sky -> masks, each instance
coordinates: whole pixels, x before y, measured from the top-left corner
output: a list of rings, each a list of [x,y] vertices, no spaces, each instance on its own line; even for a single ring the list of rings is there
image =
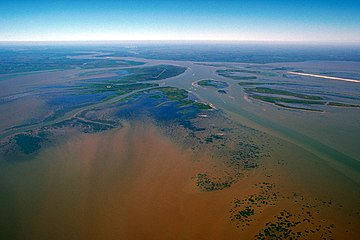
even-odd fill
[[[46,1],[42,0],[0,0],[0,41],[88,41],[117,40],[207,40],[236,41],[277,41],[312,42],[360,43],[360,0],[353,1],[341,0],[250,0],[218,0],[175,0],[120,0],[116,1],[104,0],[74,0],[70,1],[66,0],[59,1],[55,0]]]

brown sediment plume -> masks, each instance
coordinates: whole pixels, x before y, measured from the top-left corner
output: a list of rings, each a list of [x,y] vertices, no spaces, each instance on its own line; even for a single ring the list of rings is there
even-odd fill
[[[322,200],[327,196],[310,191],[305,185],[323,182],[299,176],[289,170],[299,171],[298,161],[290,159],[293,155],[301,156],[302,163],[314,167],[306,162],[314,156],[296,152],[290,144],[275,150],[288,159],[278,163],[273,159],[262,162],[261,167],[243,172],[242,177],[229,188],[212,192],[201,191],[196,185],[196,174],[207,172],[212,175],[224,171],[218,167],[214,170],[214,162],[206,155],[196,155],[199,159],[195,162],[193,152],[185,151],[150,123],[145,122],[125,124],[123,128],[103,133],[82,135],[43,151],[37,159],[17,166],[17,174],[9,173],[12,178],[11,187],[16,188],[16,204],[18,223],[16,231],[18,239],[234,239],[238,238],[251,239],[268,229],[267,223],[279,225],[288,220],[294,223],[301,221],[293,229],[302,233],[307,239],[317,239],[324,233],[327,237],[352,236],[359,233],[353,229],[360,220],[356,213],[350,218],[347,212],[351,205],[345,209],[332,199]],[[247,208],[254,211],[245,221],[237,221],[238,212]],[[343,236],[343,230],[348,228],[353,232]],[[341,225],[345,220],[352,221],[351,225]],[[237,207],[233,205],[236,200],[242,204]],[[285,214],[291,216],[285,220],[281,214]],[[275,159],[281,159],[276,154]]]
[[[70,239],[76,236],[82,239],[165,239],[204,238],[222,229],[221,225],[228,225],[227,207],[232,198],[226,197],[218,198],[219,193],[205,193],[199,192],[193,178],[202,166],[193,162],[191,153],[185,153],[176,145],[159,133],[158,129],[149,124],[142,123],[135,126],[127,126],[115,132],[92,135],[88,135],[70,140],[67,144],[55,148],[48,151],[41,156],[42,167],[43,189],[36,214],[32,215],[27,211],[23,218],[24,227],[21,232],[26,237],[61,239],[65,236]]]

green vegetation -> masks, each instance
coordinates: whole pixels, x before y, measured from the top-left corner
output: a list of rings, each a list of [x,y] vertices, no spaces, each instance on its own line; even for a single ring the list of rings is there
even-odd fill
[[[238,155],[239,155],[240,158],[244,160],[252,159],[256,159],[259,158],[260,151],[259,147],[255,144],[247,142],[239,142],[238,145],[241,150]]]
[[[159,99],[163,97],[162,96],[158,94],[153,95],[149,96],[149,98],[155,99]]]
[[[255,76],[246,76],[242,77],[238,76],[234,76],[230,77],[233,78],[235,80],[254,80],[258,78]]]
[[[238,83],[240,86],[249,85],[259,85],[270,84],[268,83],[254,82],[240,82]]]
[[[191,105],[201,110],[209,110],[213,108],[210,105],[203,103],[191,100],[188,99],[188,93],[186,90],[173,87],[162,87],[158,88],[152,89],[155,90],[161,91],[164,96],[170,100],[174,101],[178,101],[181,105]],[[206,84],[206,86],[214,86],[215,83],[212,82],[214,82],[222,84],[224,83],[211,80],[202,80],[203,84]]]
[[[272,77],[277,76],[277,74],[272,72],[268,72],[256,70],[240,69],[227,69],[225,70],[219,70],[215,71],[221,76],[234,79],[235,80],[252,80],[257,79],[257,76],[249,76],[249,74],[254,74],[263,76],[268,77]],[[246,76],[242,76],[239,74],[242,74]]]
[[[79,128],[81,132],[88,133],[95,133],[99,132],[104,131],[118,127],[119,127],[119,123],[112,121],[107,121],[96,119],[98,120],[84,120],[76,118],[71,118],[73,119],[66,120],[53,125],[53,127],[58,128],[71,127],[75,127]]]
[[[201,110],[208,110],[212,109],[212,107],[206,104],[198,102],[193,102],[193,104],[191,104]]]
[[[223,94],[227,94],[227,92],[225,90],[221,89],[216,92]]]
[[[234,180],[230,178],[223,180],[220,178],[211,178],[205,173],[203,174],[198,174],[197,177],[197,185],[201,190],[210,192],[211,191],[216,191],[228,188],[233,184]]]
[[[245,91],[251,98],[270,103],[272,103],[278,106],[287,108],[292,109],[313,111],[322,112],[322,110],[310,108],[299,106],[285,105],[287,104],[291,104],[314,105],[324,105],[338,107],[360,108],[360,105],[343,103],[335,102],[326,102],[322,97],[318,96],[310,95],[295,93],[289,91],[274,89],[263,87],[255,87],[251,88],[244,88]],[[241,85],[246,85],[248,84],[238,83]],[[257,95],[259,94],[269,94],[267,95]],[[270,95],[280,95],[278,96],[268,96]],[[286,98],[288,97],[295,97],[293,98]],[[258,83],[254,83],[253,86]],[[285,96],[287,97],[280,97]]]
[[[295,106],[287,105],[285,104],[291,104],[314,105],[325,105],[326,103],[322,97],[310,95],[295,93],[289,91],[274,89],[263,87],[256,87],[254,88],[244,88],[245,91],[251,98],[270,103],[272,103],[278,106],[287,108],[292,109],[302,110],[317,111],[321,112],[321,110],[299,106]],[[269,94],[267,95],[257,95],[259,94]],[[279,95],[277,96],[270,96],[272,95]],[[289,97],[295,97],[293,98],[287,98]],[[280,97],[285,96],[287,97]]]
[[[179,101],[180,106],[184,106],[194,104],[194,101],[192,100],[184,99]]]
[[[181,74],[185,72],[186,68],[170,65],[156,65],[158,66],[144,67],[135,68],[131,68],[124,70],[115,69],[105,70],[100,70],[82,73],[80,76],[88,76],[105,73],[109,73],[113,72],[118,75],[114,77],[109,77],[109,79],[99,79],[103,82],[110,83],[133,83],[145,81],[152,81],[161,80],[176,76]]]
[[[248,86],[259,85],[289,85],[289,83],[283,82],[238,82],[238,85],[243,86],[250,85]]]
[[[251,198],[246,198],[242,200],[236,199],[235,198],[234,204],[234,208],[230,211],[231,215],[230,219],[232,220],[230,221],[236,222],[237,226],[239,227],[240,222],[244,228],[245,224],[247,224],[252,221],[251,215],[252,216],[253,216],[255,212],[254,207],[253,209],[252,205],[255,205],[255,200],[250,197]]]
[[[107,73],[111,73],[116,71],[116,69],[112,69],[110,70],[103,70],[91,71],[80,73],[79,76],[89,76],[101,74]]]
[[[96,83],[92,84],[85,84],[81,86],[80,90],[83,90],[78,94],[97,94],[110,93],[106,97],[102,99],[102,101],[106,101],[111,99],[115,97],[130,93],[134,91],[149,88],[159,87],[157,86],[160,86],[156,83],[139,83],[123,84],[101,83]]]
[[[246,206],[244,210],[240,210],[237,214],[234,215],[235,219],[248,218],[253,215],[254,215],[254,209],[250,208],[250,206]]]
[[[242,141],[237,144],[237,149],[232,151],[228,151],[229,154],[231,154],[228,160],[227,161],[227,165],[233,168],[246,170],[251,169],[258,167],[258,165],[255,160],[260,158],[260,147],[257,145],[247,141]]]
[[[244,90],[248,93],[255,93],[268,94],[281,95],[294,97],[311,100],[323,100],[323,98],[318,96],[308,95],[303,94],[295,93],[289,91],[274,89],[263,87],[257,87],[253,88],[245,88]]]
[[[360,108],[360,105],[350,104],[345,103],[333,102],[328,102],[327,106],[328,105],[330,106],[341,107],[345,107],[356,108]]]
[[[146,67],[140,68],[133,68],[127,69],[129,73],[130,74],[126,75],[122,78],[123,80],[134,81],[152,81],[165,79],[177,76],[185,72],[186,68],[172,65],[159,65],[157,66]]]
[[[161,88],[156,88],[153,90],[157,90],[161,92],[162,92],[162,94],[170,100],[181,101],[187,98],[188,98],[188,93],[186,90],[177,88],[175,87],[159,87]]]
[[[157,88],[152,88],[148,90],[141,91],[130,95],[116,102],[123,102],[127,101],[144,93],[154,93],[149,96],[149,98],[155,99],[159,99],[163,97],[163,96],[167,98],[168,100],[177,102],[178,103],[178,107],[191,105],[199,109],[200,110],[209,110],[213,108],[210,105],[193,100],[189,99],[189,96],[187,91],[183,89],[181,89],[174,87],[155,87]]]
[[[175,87],[162,87],[158,88],[155,88],[151,90],[156,90],[162,92],[163,95],[170,100],[179,102],[180,104],[180,106],[187,105],[191,105],[201,110],[208,110],[213,109],[209,105],[191,100],[188,99],[188,93],[186,90],[177,88]]]
[[[285,103],[300,104],[313,104],[324,105],[325,103],[326,102],[318,101],[313,101],[298,99],[294,99],[278,97],[268,96],[264,96],[260,95],[250,94],[249,96],[255,99],[256,99],[267,102],[276,104],[279,102]]]
[[[0,73],[1,74],[17,73],[26,72],[42,71],[57,70],[62,70],[78,68],[85,69],[103,68],[126,67],[130,66],[141,65],[145,63],[124,60],[102,59],[83,59],[67,58],[70,54],[58,55],[54,57],[53,54],[47,53],[46,52],[42,54],[37,54],[29,55],[29,57],[25,58],[19,53],[15,53],[5,59],[1,60]]]
[[[198,85],[206,87],[224,88],[228,87],[228,84],[226,82],[213,80],[201,80],[197,82],[198,84]]]
[[[235,73],[246,73],[255,74],[259,74],[262,72],[254,70],[238,69],[227,69],[225,70],[217,70],[216,72],[220,75],[224,76],[228,76]]]
[[[297,232],[293,231],[296,226],[302,222],[298,221],[291,221],[291,217],[293,217],[293,214],[289,213],[289,212],[285,210],[281,212],[280,211],[280,216],[278,216],[276,221],[274,222],[269,222],[266,224],[266,228],[264,228],[257,236],[256,234],[256,239],[262,240],[269,239],[297,239],[301,238],[303,234],[299,231]]]
[[[272,206],[276,203],[278,198],[278,194],[273,191],[274,185],[270,183],[266,182],[260,183],[255,185],[261,192],[246,196],[241,199],[236,198],[233,203],[233,207],[230,211],[230,220],[235,223],[238,228],[241,226],[244,230],[244,227],[248,226],[250,222],[254,220],[252,217],[255,213],[255,208],[260,208],[263,206],[268,205]],[[256,211],[261,213],[260,209]]]
[[[280,103],[278,103],[274,104],[280,107],[289,108],[287,109],[303,110],[308,111],[319,112],[323,112],[323,111],[318,109],[308,108],[296,106],[285,105]]]
[[[211,82],[214,80],[203,80],[196,82],[199,84],[197,85],[204,86],[213,86],[215,85]]]
[[[41,147],[41,143],[43,142],[43,138],[38,136],[34,136],[29,134],[19,134],[15,136],[14,139],[17,145],[23,153],[28,154],[34,153],[34,152],[38,151]]]
[[[235,74],[239,73],[254,74],[258,74],[262,73],[260,71],[248,70],[241,70],[231,69],[228,69],[224,70],[217,70],[216,73],[221,76],[234,79],[235,80],[254,80],[258,78],[255,76],[239,76]]]
[[[105,59],[96,60],[90,59],[85,59],[85,60],[79,67],[83,69],[103,68],[118,67],[123,67],[132,66],[141,65],[145,64],[143,62],[139,62],[123,60]]]
[[[249,96],[254,99],[260,100],[265,102],[272,103],[280,107],[288,108],[291,109],[304,110],[313,111],[322,112],[321,110],[309,108],[295,106],[291,106],[283,104],[281,103],[298,104],[317,105],[325,105],[326,103],[327,102],[319,101],[311,101],[299,99],[293,99],[277,97],[268,96],[264,96],[252,94],[249,95]]]

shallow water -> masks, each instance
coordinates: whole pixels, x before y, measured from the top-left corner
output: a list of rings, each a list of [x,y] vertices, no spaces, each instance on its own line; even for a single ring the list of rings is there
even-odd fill
[[[195,155],[191,152],[182,150],[179,145],[166,136],[156,127],[149,122],[126,124],[120,129],[98,134],[77,134],[70,138],[40,152],[33,160],[15,164],[1,164],[0,172],[1,178],[2,203],[0,209],[2,216],[12,216],[8,218],[1,218],[2,235],[9,239],[167,239],[227,239],[242,236],[252,238],[267,221],[271,221],[273,215],[285,208],[296,214],[300,209],[292,199],[294,190],[307,200],[302,203],[316,206],[311,211],[320,211],[321,215],[315,219],[323,224],[335,223],[339,231],[334,230],[333,236],[341,236],[343,228],[351,229],[351,234],[356,234],[356,223],[360,220],[349,204],[358,198],[359,193],[350,187],[354,185],[326,166],[313,155],[285,142],[280,141],[284,146],[274,146],[275,155],[270,159],[262,162],[262,167],[245,174],[240,181],[228,189],[212,192],[200,192],[196,186],[194,178],[198,173],[211,170],[214,164],[207,154]],[[265,213],[255,215],[256,224],[248,227],[244,233],[237,229],[229,220],[229,214],[234,198],[256,193],[255,184],[270,180],[269,176],[283,196],[280,206],[261,207]],[[333,203],[331,214],[328,214],[328,206],[322,205],[320,199],[331,199]],[[275,162],[279,159],[283,159],[287,165],[281,167]],[[344,219],[351,221],[351,225],[341,226]],[[358,204],[354,202],[353,207],[358,208]],[[273,139],[273,144],[279,140]]]
[[[134,101],[122,102],[99,103],[85,95],[64,99],[58,97],[58,106],[77,105],[79,99],[97,102],[93,105],[72,110],[51,122],[43,123],[36,119],[42,119],[53,105],[41,98],[34,98],[24,106],[25,97],[0,107],[8,112],[9,116],[22,112],[11,120],[6,116],[0,116],[2,128],[32,120],[36,125],[3,133],[4,138],[18,132],[46,127],[68,119],[84,111],[92,111],[96,122],[98,116],[110,117],[109,105],[116,110],[115,117],[129,120],[121,123],[124,127],[103,132],[86,134],[67,129],[58,136],[55,129],[56,139],[36,153],[21,157],[21,161],[0,161],[0,217],[1,235],[6,239],[211,239],[233,239],[240,236],[250,240],[269,222],[285,208],[300,218],[305,218],[307,210],[302,210],[307,205],[314,217],[313,223],[323,229],[305,237],[309,239],[318,239],[332,223],[336,225],[331,236],[337,239],[352,239],[360,234],[357,227],[360,223],[359,189],[360,179],[360,151],[357,144],[360,140],[359,109],[328,108],[322,113],[317,113],[280,108],[270,104],[249,99],[236,81],[216,75],[217,67],[207,66],[186,62],[148,60],[147,66],[162,64],[175,64],[189,68],[184,74],[157,82],[163,86],[173,86],[190,90],[192,99],[196,99],[213,105],[225,119],[231,119],[234,132],[242,133],[235,125],[240,124],[259,130],[263,135],[257,143],[268,152],[260,157],[257,168],[244,171],[231,187],[216,191],[204,192],[197,186],[196,177],[199,173],[207,173],[221,176],[231,170],[210,144],[196,150],[195,144],[183,146],[179,138],[184,136],[199,137],[191,120],[200,114],[200,110],[188,105],[186,115],[179,112],[174,102],[165,102],[165,97],[149,98],[144,94]],[[230,219],[234,200],[258,193],[260,183],[272,185],[279,197],[275,205],[257,207],[251,225],[243,227]],[[7,90],[0,91],[2,96],[37,89],[41,86],[42,91],[46,91],[45,85],[56,85],[55,91],[61,91],[59,83],[76,80],[79,72],[73,71],[34,74],[14,78],[14,86],[5,80],[0,82],[0,89],[10,86]],[[358,102],[358,88],[339,82],[326,83],[318,79],[287,79],[288,86],[281,85],[281,89],[295,91],[300,84],[302,93],[314,93],[338,99],[347,99],[351,102]],[[196,123],[205,122],[206,127],[221,143],[225,143],[229,133],[216,128],[220,124],[210,117],[211,113],[202,113]],[[199,87],[192,83],[202,79],[212,79],[225,82],[227,94],[219,94],[216,88]],[[313,70],[314,66],[304,63],[290,64],[276,64],[266,67],[288,66]],[[172,129],[180,129],[181,134],[167,135],[165,130],[160,128],[163,124]],[[317,63],[318,71],[325,71],[334,64]],[[336,71],[350,71],[349,67],[342,67],[338,62]],[[314,229],[306,225],[297,230]],[[232,67],[245,67],[241,64],[232,63]],[[105,112],[98,115],[93,113],[99,109]],[[260,134],[249,129],[247,134]],[[56,99],[53,94],[48,99]]]

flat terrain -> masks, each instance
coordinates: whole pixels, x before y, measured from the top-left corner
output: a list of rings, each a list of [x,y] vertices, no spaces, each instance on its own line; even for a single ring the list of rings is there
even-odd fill
[[[0,68],[0,128],[0,239],[287,239],[356,239],[360,234],[360,148],[360,83],[353,81],[337,81],[313,76],[327,76],[344,79],[360,79],[360,62],[332,61],[303,61],[289,62],[269,61],[270,57],[261,58],[257,56],[253,62],[223,62],[221,56],[217,62],[190,61],[186,59],[158,60],[167,56],[163,53],[139,52],[139,57],[122,57],[120,53],[93,51],[83,54],[65,51],[43,53],[8,53],[9,62]],[[28,56],[26,64],[14,68],[22,54]]]

